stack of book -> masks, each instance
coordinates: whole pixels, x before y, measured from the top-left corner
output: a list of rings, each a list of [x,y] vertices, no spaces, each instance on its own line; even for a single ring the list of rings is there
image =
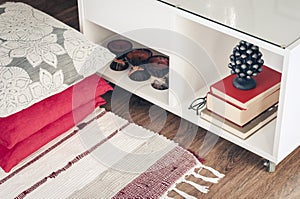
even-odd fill
[[[232,81],[237,75],[230,75],[210,86],[210,91],[207,95],[207,103],[206,110],[202,111],[201,116],[205,119],[210,121],[210,122],[223,120],[222,127],[226,130],[237,135],[242,138],[246,138],[258,129],[258,127],[268,122],[276,116],[276,112],[273,106],[278,103],[280,87],[281,73],[278,72],[266,66],[262,66],[262,72],[258,76],[254,77],[257,85],[256,88],[249,90],[239,90],[233,86]],[[246,128],[248,132],[244,132]],[[223,122],[225,118],[226,122]]]

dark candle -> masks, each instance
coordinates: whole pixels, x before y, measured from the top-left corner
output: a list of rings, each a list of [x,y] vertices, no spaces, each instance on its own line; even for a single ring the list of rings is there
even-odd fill
[[[116,39],[118,40],[113,40],[108,43],[107,46],[107,47],[110,51],[118,56],[120,56],[126,53],[130,50],[131,50],[133,45],[132,44],[132,43],[126,40],[120,39]]]

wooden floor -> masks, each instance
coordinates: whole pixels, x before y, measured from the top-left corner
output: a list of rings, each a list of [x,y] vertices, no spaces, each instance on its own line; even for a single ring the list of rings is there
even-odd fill
[[[257,198],[272,198],[293,199],[300,198],[300,147],[276,167],[276,173],[267,173],[263,165],[265,160],[221,138],[219,138],[200,128],[183,120],[178,117],[163,110],[133,95],[130,98],[129,102],[125,96],[130,96],[131,94],[121,89],[117,88],[122,97],[115,98],[110,92],[104,96],[108,103],[104,107],[111,110],[131,121],[162,134],[171,139],[173,138],[183,146],[203,156],[207,160],[205,164],[218,170],[226,175],[218,184],[211,186],[208,194],[202,194],[194,190],[187,190],[183,185],[179,187],[190,193],[198,198]],[[78,30],[78,19],[77,4],[76,0],[42,0],[38,1],[34,0],[25,0],[21,1],[31,5],[51,15]],[[203,143],[211,143],[204,147]],[[214,146],[211,150],[208,146]],[[6,2],[1,0],[0,3]]]
[[[205,164],[214,168],[226,175],[218,184],[211,186],[208,194],[202,194],[194,190],[184,190],[199,198],[234,198],[272,198],[293,199],[300,198],[300,150],[299,148],[276,167],[276,173],[268,173],[263,165],[264,159],[233,144],[221,138],[219,138],[214,146],[205,157]],[[199,149],[203,146],[204,140],[212,139],[212,146],[216,137],[212,135],[208,132],[170,113],[168,113],[148,102],[117,87],[114,89],[118,91],[119,95],[124,96],[124,98],[115,97],[110,93],[104,96],[108,103],[105,106],[109,111],[110,109],[123,117],[147,128],[160,133],[171,139],[175,137],[178,142],[183,146],[197,153],[204,153]],[[165,125],[161,125],[163,120]],[[194,136],[193,132],[198,132]],[[124,100],[130,98],[130,101]]]

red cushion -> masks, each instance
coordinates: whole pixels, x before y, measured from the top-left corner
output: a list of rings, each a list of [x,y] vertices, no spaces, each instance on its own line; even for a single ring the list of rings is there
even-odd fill
[[[37,132],[43,128],[47,125],[57,120],[64,115],[86,103],[93,99],[97,96],[99,96],[112,89],[110,85],[105,82],[102,78],[95,74],[89,77],[61,92],[43,100],[19,112],[4,118],[0,118],[0,144],[4,147],[10,149],[14,147],[17,143],[27,138],[33,134]],[[80,119],[80,115],[78,119],[75,117],[75,122]]]
[[[97,97],[96,100],[92,100],[84,105],[81,106],[75,110],[68,113],[61,117],[56,121],[49,124],[34,134],[20,142],[16,144],[13,148],[9,149],[5,147],[0,145],[0,165],[5,172],[9,172],[12,168],[29,155],[36,151],[41,147],[68,130],[74,126],[78,122],[85,118],[89,114],[98,106],[105,103],[105,100],[100,97]],[[73,118],[76,117],[76,119]]]

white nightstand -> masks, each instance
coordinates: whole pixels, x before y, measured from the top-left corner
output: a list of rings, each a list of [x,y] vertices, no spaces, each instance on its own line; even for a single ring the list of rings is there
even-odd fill
[[[126,79],[127,72],[119,73],[104,69],[103,74],[105,78],[169,111],[182,117],[270,161],[268,168],[270,171],[295,149],[300,145],[300,128],[298,124],[298,117],[300,116],[299,95],[300,63],[300,2],[296,0],[285,1],[281,0],[249,0],[239,1],[225,0],[221,1],[215,0],[166,0],[162,1],[152,0],[129,0],[125,1],[113,0],[79,0],[79,13],[81,30],[87,38],[100,44],[117,35],[121,35],[170,56],[170,91],[159,92],[154,90],[147,84],[135,84]],[[229,74],[228,63],[233,47],[241,40],[245,40],[260,47],[266,65],[282,73],[282,77],[277,118],[262,128],[248,139],[243,140],[213,125],[197,116],[194,111],[187,109],[191,102],[197,97],[206,95],[210,84]]]

